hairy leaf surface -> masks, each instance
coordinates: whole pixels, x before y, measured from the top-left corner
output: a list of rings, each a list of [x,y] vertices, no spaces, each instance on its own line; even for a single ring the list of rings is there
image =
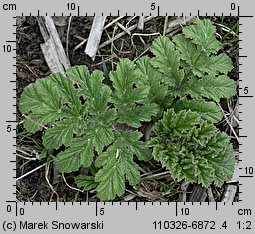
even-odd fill
[[[158,108],[156,104],[148,102],[149,87],[145,85],[138,85],[137,81],[139,76],[134,63],[127,59],[122,59],[119,63],[116,71],[110,71],[110,78],[113,83],[114,90],[113,97],[113,102],[117,109],[117,117],[119,123],[125,123],[132,127],[137,128],[141,126],[141,121],[150,121],[152,116],[155,116],[158,112]]]
[[[221,186],[225,180],[231,178],[233,171],[234,159],[232,156],[233,149],[229,142],[229,137],[224,133],[220,133],[213,125],[203,121],[198,122],[198,114],[195,112],[183,110],[176,113],[172,109],[165,113],[163,119],[155,126],[156,137],[148,142],[148,146],[153,146],[153,155],[157,160],[161,161],[162,165],[170,170],[172,177],[180,181],[184,179],[188,182],[200,182],[203,187],[207,187],[214,181],[217,186]],[[190,129],[187,134],[186,129]]]
[[[198,45],[201,46],[202,51],[205,51],[209,53],[217,53],[221,47],[221,45],[217,40],[215,36],[216,31],[216,27],[213,25],[211,21],[207,19],[201,20],[197,18],[194,22],[195,25],[192,25],[188,27],[184,27],[183,30],[185,37],[192,39],[193,42]]]
[[[166,37],[161,36],[156,39],[153,42],[151,46],[151,50],[155,57],[151,59],[151,64],[160,71],[163,75],[163,76],[165,83],[171,86],[174,86],[179,84],[183,77],[183,73],[180,69],[180,57],[179,53],[175,49],[173,42],[172,42]]]
[[[102,167],[96,175],[96,182],[99,182],[99,185],[97,189],[98,195],[101,200],[107,200],[112,199],[116,196],[122,196],[125,190],[123,184],[126,178],[132,186],[136,184],[140,181],[140,175],[137,164],[133,160],[134,154],[141,160],[147,160],[151,158],[151,152],[146,148],[145,143],[138,142],[142,135],[138,132],[130,131],[118,131],[115,136],[115,140],[114,144],[107,149],[107,151],[102,153],[96,160],[96,167]],[[108,186],[105,185],[108,184]],[[111,186],[111,188],[108,187]]]
[[[201,114],[201,118],[210,122],[215,123],[219,122],[222,118],[222,114],[220,109],[219,108],[216,103],[203,100],[204,99],[199,99],[189,100],[185,98],[178,100],[173,106],[176,112],[178,112],[181,110],[189,110],[200,113]]]

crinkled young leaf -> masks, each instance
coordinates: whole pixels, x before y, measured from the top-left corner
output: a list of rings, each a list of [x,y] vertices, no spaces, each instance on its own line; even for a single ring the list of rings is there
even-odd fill
[[[174,131],[175,132],[183,132],[187,130],[190,130],[194,125],[199,123],[200,119],[199,114],[195,112],[188,111],[182,110],[177,113],[179,114],[176,114],[172,108],[164,113],[164,117],[162,121],[159,122],[155,128],[155,132],[157,133],[161,131],[162,128],[166,128],[170,130],[170,129]]]
[[[148,143],[148,146],[153,146],[153,155],[155,159],[160,161],[171,173],[172,177],[180,181],[184,179],[188,182],[196,182],[201,183],[203,187],[207,187],[214,181],[219,187],[223,184],[225,180],[230,178],[233,173],[234,163],[234,159],[232,156],[233,149],[229,142],[229,137],[224,133],[220,133],[213,124],[209,124],[205,121],[201,121],[201,119],[199,124],[196,117],[197,113],[189,111],[181,111],[177,113],[171,110],[164,114],[163,120],[159,121],[155,128],[156,137],[151,139]],[[184,121],[188,122],[185,127],[179,127]],[[174,131],[176,127],[179,131]],[[185,131],[189,128],[189,132]]]
[[[116,71],[110,71],[110,78],[113,83],[114,91],[112,100],[114,104],[117,109],[117,118],[119,123],[125,123],[133,127],[137,128],[141,126],[141,121],[150,121],[152,116],[155,116],[158,112],[158,107],[156,104],[148,102],[148,98],[149,88],[143,84],[138,86],[137,81],[139,76],[137,71],[133,62],[127,59],[123,59],[118,63]]]
[[[197,99],[189,100],[185,98],[178,100],[173,106],[176,112],[178,112],[181,110],[189,110],[200,113],[201,114],[201,118],[210,122],[215,123],[219,122],[222,118],[222,114],[220,109],[219,108],[216,104],[216,103],[203,100],[204,99]]]
[[[171,86],[175,86],[179,84],[183,77],[183,72],[181,72],[180,67],[180,57],[179,53],[175,49],[174,45],[169,39],[169,38],[162,36],[160,36],[154,40],[151,46],[151,50],[155,57],[151,59],[151,64],[160,71],[163,75],[165,83],[170,85]]]
[[[216,30],[216,28],[209,19],[205,19],[201,20],[197,18],[194,22],[194,25],[191,25],[183,28],[183,32],[185,36],[186,37],[192,39],[193,42],[198,45],[201,46],[202,51],[204,51],[210,53],[216,53],[221,49],[221,45],[219,41],[218,42],[215,36]]]

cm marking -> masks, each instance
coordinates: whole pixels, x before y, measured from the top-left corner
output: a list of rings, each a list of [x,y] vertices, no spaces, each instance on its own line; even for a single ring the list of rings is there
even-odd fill
[[[16,11],[16,7],[17,9],[16,4],[11,3],[9,4],[5,3],[5,5],[4,3],[2,7],[4,11]]]
[[[238,209],[238,213],[237,211],[238,215],[243,216],[251,216],[252,212],[252,210],[250,209]]]

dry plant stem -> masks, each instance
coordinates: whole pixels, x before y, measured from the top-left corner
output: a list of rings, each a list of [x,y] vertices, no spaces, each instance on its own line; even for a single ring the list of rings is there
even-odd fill
[[[166,172],[159,173],[151,175],[144,177],[144,175],[142,175],[140,176],[144,179],[147,179],[159,177],[166,175],[170,175],[170,172],[166,171]]]
[[[166,32],[165,33],[167,34],[178,28],[182,27],[182,26],[187,24],[196,18],[197,17],[192,16],[188,16],[186,17],[178,17],[175,19],[169,21],[166,28]]]
[[[50,165],[50,162],[47,162],[46,166],[45,175],[46,182],[47,182],[50,188],[53,192],[54,193],[56,194],[58,199],[56,200],[59,200],[59,195],[58,194],[54,189],[50,182],[48,177]]]
[[[16,181],[17,181],[29,175],[43,167],[46,166],[47,163],[45,163],[32,170],[24,174],[16,179]]]
[[[132,16],[128,18],[128,22],[126,23],[126,27],[129,27],[130,23],[138,16]]]
[[[118,22],[115,24],[119,27],[129,35],[131,35],[131,32],[121,24]]]
[[[211,187],[210,186],[207,190],[207,193],[209,202],[215,202],[215,201],[212,191]]]
[[[193,188],[190,199],[188,200],[191,202],[204,202],[207,196],[206,191],[206,189],[205,188],[201,188],[199,185],[195,185]]]
[[[231,114],[231,124],[234,128],[238,126],[239,124],[239,102],[238,98],[235,107],[234,105],[233,102],[230,98],[230,101],[229,99],[227,103]],[[233,105],[234,107],[233,109]]]
[[[72,16],[70,16],[68,24],[67,32],[66,41],[66,53],[68,60],[69,58],[69,48],[68,50],[69,46],[69,39],[70,29],[72,18]]]
[[[139,30],[143,30],[144,28],[144,22],[145,16],[141,16],[139,17],[138,28]]]
[[[88,38],[85,39],[81,37],[76,35],[75,37],[83,41],[77,45],[73,50],[74,51],[76,51],[78,49],[87,42]],[[125,17],[123,16],[121,16],[112,21],[104,27],[104,30],[111,26],[112,25],[117,22],[121,19]]]
[[[27,64],[24,64],[25,68],[26,66],[28,70],[37,78],[38,78],[38,76],[34,71],[34,70],[30,68]]]
[[[181,186],[182,194],[182,202],[186,202],[187,198],[186,195],[186,191],[188,187],[189,183],[188,183],[185,181],[184,180]]]
[[[76,46],[73,50],[74,51],[75,51],[81,47],[82,45],[86,43],[88,39],[84,39],[83,41]],[[76,38],[78,38],[79,39],[77,35]]]
[[[112,21],[104,27],[104,30],[111,26],[112,25],[117,22],[121,19],[125,17],[126,16],[121,16]]]
[[[133,37],[136,36],[153,36],[160,35],[160,34],[158,31],[157,33],[145,34],[140,33],[136,33],[132,34],[131,38],[131,42],[134,47],[135,47],[133,40]]]
[[[62,177],[66,185],[71,189],[75,191],[77,191],[83,193],[85,192],[79,189],[71,186],[67,183],[67,182],[65,178],[64,173],[62,173]]]
[[[141,57],[148,51],[150,50],[150,47],[149,47],[146,49],[139,55],[134,59],[134,63],[135,62]]]
[[[33,160],[34,161],[38,159],[36,158],[32,157],[34,158],[30,157],[26,157],[22,155],[17,153],[16,156],[27,160]]]
[[[36,157],[32,157],[32,156],[31,152],[30,154],[25,151],[21,149],[20,149],[19,145],[16,150],[17,152],[16,156],[17,155],[19,157],[29,160],[37,160],[38,159],[37,156]],[[36,151],[36,155],[38,154]],[[19,152],[22,154],[17,153]],[[25,155],[27,156],[22,156]]]
[[[237,159],[235,162],[233,175],[231,179],[225,182],[228,183],[234,183],[239,181],[239,163]]]
[[[168,23],[168,16],[166,16],[165,19],[163,32],[163,36],[167,35],[166,34],[167,27]]]
[[[108,40],[106,41],[99,46],[99,50],[100,49],[104,47],[112,42],[112,40]],[[118,39],[126,34],[126,32],[122,32],[118,34],[112,39],[114,40]],[[129,31],[131,31],[137,28],[138,24],[135,24],[128,28]],[[147,22],[153,18],[155,17],[153,16],[149,16],[151,17],[147,17],[144,21],[145,22]]]
[[[146,176],[151,175],[160,171],[162,171],[162,168],[157,169],[153,171],[149,170],[151,171],[148,171],[148,172],[140,167],[139,170],[143,173],[142,176]]]
[[[114,27],[111,40],[112,40],[111,45],[111,55],[115,54],[113,52],[114,43],[113,42],[114,34],[115,36],[116,27]],[[113,59],[111,63],[112,69],[113,71],[114,68]]]
[[[239,139],[233,127],[227,117],[224,111],[219,103],[216,104],[220,107],[220,108],[222,112],[222,114],[223,114],[225,119],[232,131],[235,137],[239,144]]]

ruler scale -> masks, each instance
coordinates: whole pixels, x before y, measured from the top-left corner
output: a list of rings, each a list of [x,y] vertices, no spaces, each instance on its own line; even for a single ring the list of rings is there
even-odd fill
[[[6,1],[0,3],[2,36],[0,41],[2,50],[0,54],[2,66],[1,105],[2,110],[1,117],[1,144],[2,148],[1,167],[0,225],[1,232],[34,233],[32,232],[49,233],[142,233],[193,233],[209,231],[211,233],[225,233],[254,232],[255,213],[255,203],[253,199],[254,187],[254,176],[255,158],[253,154],[254,114],[254,98],[253,57],[255,52],[254,45],[254,18],[252,8],[254,8],[249,1],[222,1],[216,0],[208,2],[198,0],[185,2],[155,1],[136,1],[130,0],[122,3],[118,1],[109,0],[99,4],[95,1],[63,1],[55,2],[46,0],[34,3],[32,0]],[[16,51],[16,16],[92,16],[96,15],[109,16],[176,16],[239,16],[239,109],[240,118],[239,153],[239,202],[233,203],[224,203],[216,202],[212,203],[144,202],[29,202],[16,202],[16,195]]]

